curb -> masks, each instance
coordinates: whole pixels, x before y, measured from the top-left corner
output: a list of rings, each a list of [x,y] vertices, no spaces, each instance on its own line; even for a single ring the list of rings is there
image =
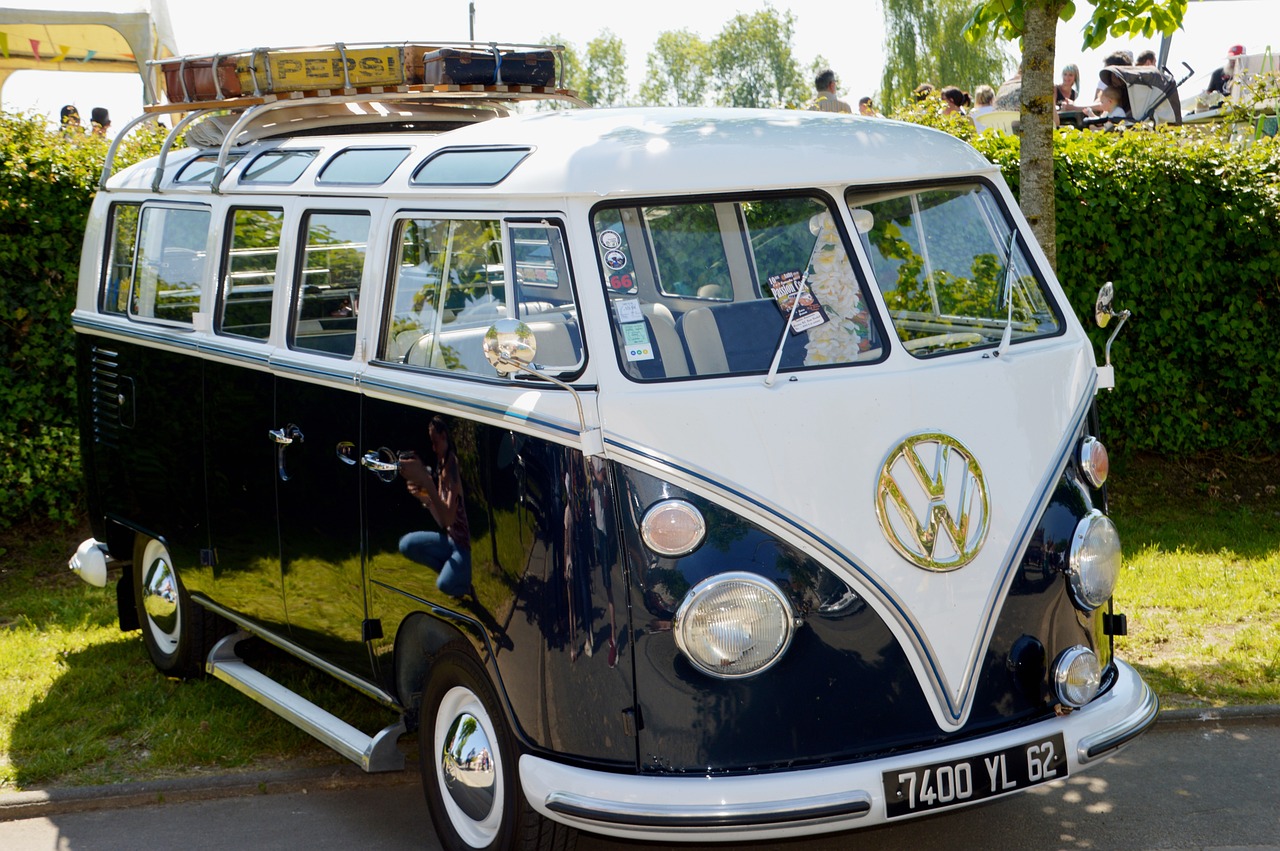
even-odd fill
[[[368,774],[353,764],[205,776],[93,786],[57,788],[0,794],[0,822],[37,818],[99,810],[258,795],[285,794],[310,790],[332,790],[419,783],[419,773],[415,762],[410,761],[403,771]]]
[[[301,769],[289,769],[123,783],[99,786],[73,787],[0,794],[0,822],[99,810],[257,795],[286,794],[312,789],[331,790],[419,783],[416,761],[408,760],[404,771],[369,774],[350,763]],[[1151,729],[1171,732],[1207,725],[1228,725],[1258,723],[1280,724],[1280,705],[1262,705],[1165,710],[1160,712],[1156,723]]]

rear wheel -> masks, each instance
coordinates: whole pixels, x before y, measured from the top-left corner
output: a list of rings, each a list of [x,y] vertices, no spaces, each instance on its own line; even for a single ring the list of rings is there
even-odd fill
[[[528,804],[519,788],[516,748],[484,669],[468,650],[448,648],[438,655],[428,670],[423,690],[419,748],[421,771],[428,808],[442,846],[449,850],[530,848],[570,851],[576,842],[576,830],[544,818]]]
[[[135,545],[133,568],[134,596],[145,645],[154,665],[162,672],[172,677],[191,678],[203,675],[205,659],[216,640],[227,631],[217,616],[194,604],[183,587],[166,546],[156,539],[140,536]]]

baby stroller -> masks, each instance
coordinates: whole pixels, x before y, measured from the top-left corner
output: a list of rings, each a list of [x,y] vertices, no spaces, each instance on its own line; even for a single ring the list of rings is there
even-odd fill
[[[1129,116],[1124,123],[1129,125],[1146,122],[1180,125],[1183,121],[1178,87],[1193,75],[1193,71],[1188,64],[1182,63],[1189,73],[1178,82],[1168,70],[1147,66],[1112,66],[1103,68],[1100,73],[1101,80],[1106,85],[1121,89],[1125,94],[1122,105]]]

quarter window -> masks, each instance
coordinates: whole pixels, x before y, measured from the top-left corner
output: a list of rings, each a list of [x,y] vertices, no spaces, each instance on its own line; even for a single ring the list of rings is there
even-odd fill
[[[386,181],[409,154],[409,148],[368,149],[360,148],[353,148],[339,152],[326,164],[317,179],[317,183],[333,184],[378,185]]]

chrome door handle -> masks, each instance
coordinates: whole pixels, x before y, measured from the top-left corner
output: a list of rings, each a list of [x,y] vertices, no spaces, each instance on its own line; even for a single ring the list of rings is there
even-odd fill
[[[398,472],[398,463],[382,461],[377,451],[371,451],[362,456],[361,460],[361,464],[372,471],[382,473],[394,473]]]
[[[303,442],[304,438],[300,430],[296,425],[291,424],[281,429],[270,429],[268,433],[271,440],[276,443],[283,446],[291,445],[294,441]]]

